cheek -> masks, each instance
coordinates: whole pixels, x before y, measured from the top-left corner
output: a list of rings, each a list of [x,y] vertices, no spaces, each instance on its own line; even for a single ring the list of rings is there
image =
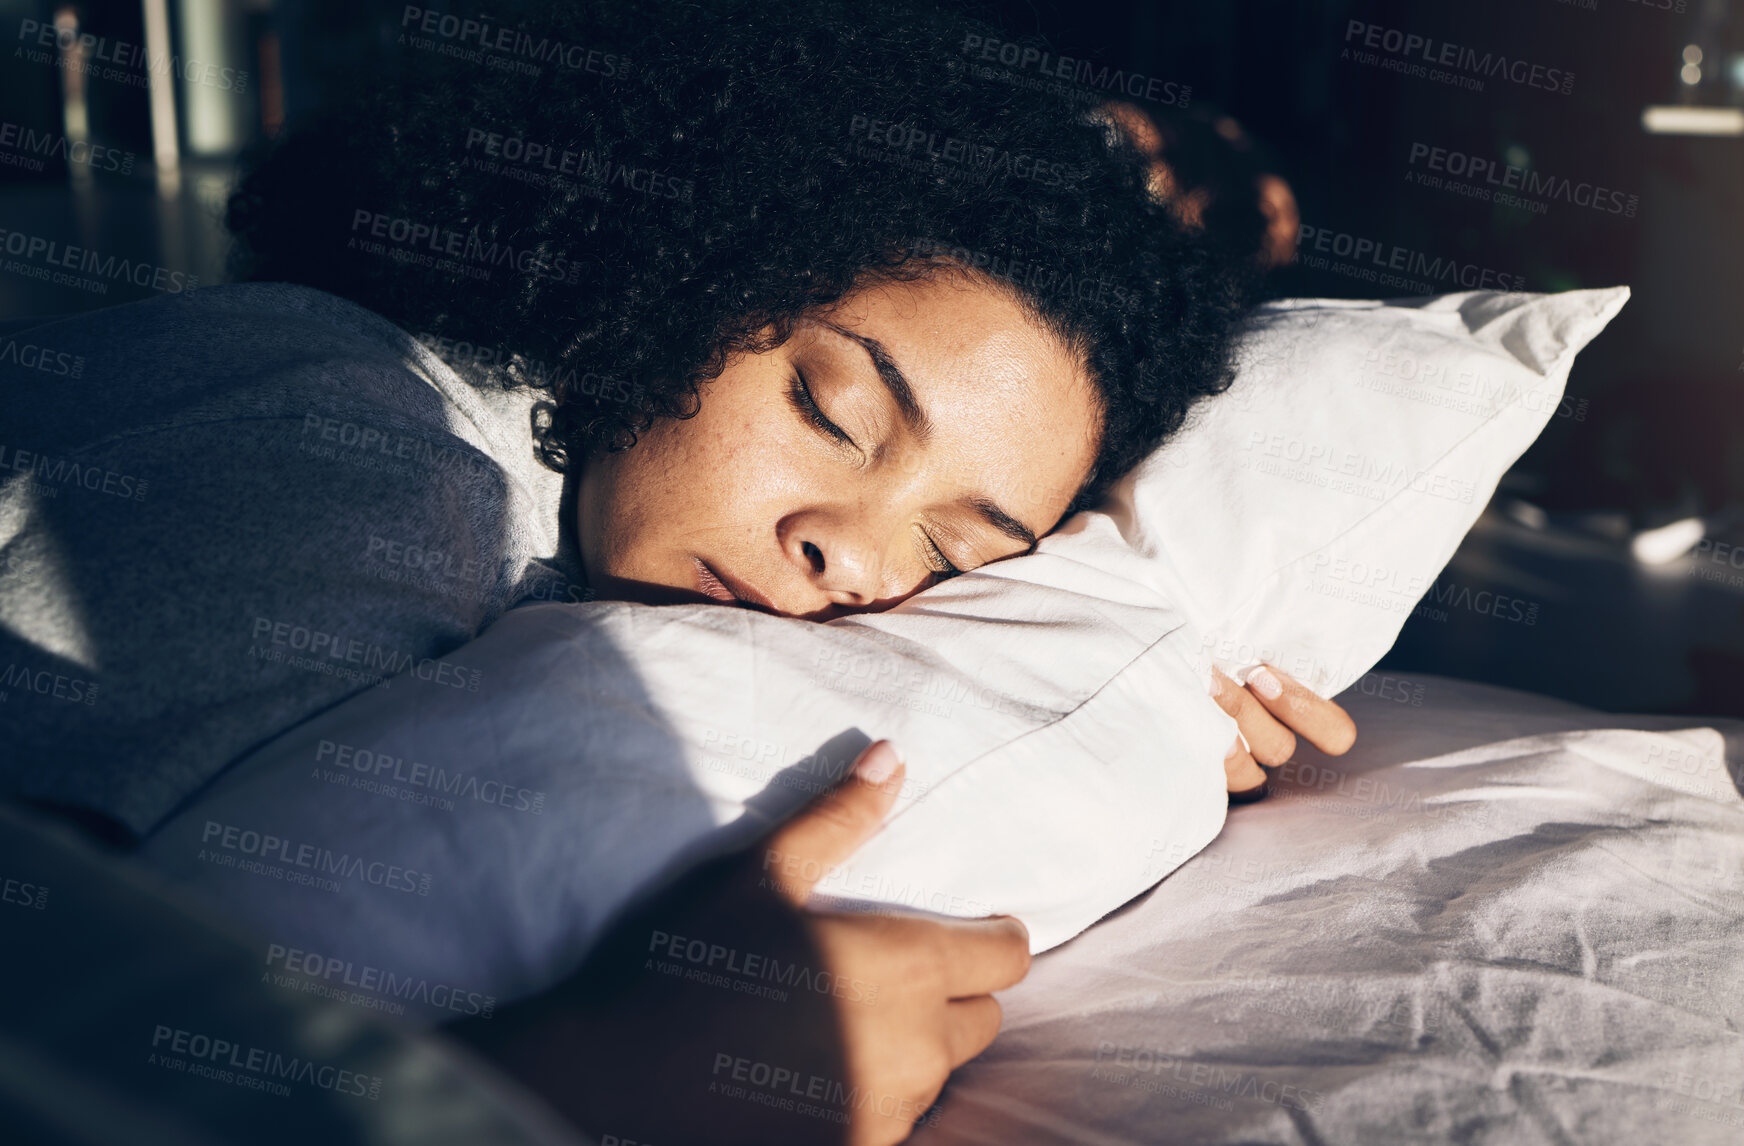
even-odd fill
[[[598,520],[616,562],[632,562],[638,557],[745,527],[782,488],[792,484],[793,443],[783,439],[771,411],[757,406],[735,409],[730,401],[704,402],[703,410],[691,420],[662,420],[642,436],[635,447],[609,461],[609,480],[602,483],[603,502]]]
[[[696,487],[706,481],[694,461],[701,452],[690,439],[687,424],[664,421],[642,435],[636,445],[616,460],[605,521],[613,540],[618,546],[641,545],[667,532],[686,528],[700,491]]]
[[[655,428],[647,444],[652,447],[639,469],[639,481],[670,506],[698,509],[712,507],[728,509],[734,500],[727,495],[740,490],[774,451],[759,448],[758,423],[753,412],[728,409],[728,403],[720,402],[689,420],[663,422]]]

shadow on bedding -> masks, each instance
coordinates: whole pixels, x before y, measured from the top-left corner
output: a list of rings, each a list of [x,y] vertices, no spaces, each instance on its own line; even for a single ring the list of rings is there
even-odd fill
[[[416,1025],[449,1024],[596,1133],[636,1141],[662,1141],[662,1103],[706,1113],[716,1126],[755,1125],[767,1140],[831,1141],[840,1127],[808,1081],[847,1078],[831,993],[805,989],[825,966],[799,916],[772,893],[752,912],[679,928],[672,920],[701,918],[712,877],[693,859],[716,830],[714,813],[690,774],[683,746],[592,605],[514,609],[478,639],[442,659],[477,688],[451,689],[437,672],[395,678],[299,725],[240,762],[144,841],[137,858],[254,932],[266,990],[316,994]],[[589,1111],[632,1088],[655,1103],[642,1126],[583,1121]],[[804,1056],[775,1063],[756,1050],[779,1032],[803,1032]],[[771,981],[768,954],[782,955]]]

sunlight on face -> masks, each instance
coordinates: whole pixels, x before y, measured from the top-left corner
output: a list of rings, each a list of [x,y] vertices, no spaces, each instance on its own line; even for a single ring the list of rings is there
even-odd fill
[[[628,452],[593,455],[583,470],[577,503],[583,561],[598,597],[660,603],[713,600],[818,620],[887,607],[955,572],[1025,552],[1061,518],[1094,461],[1100,433],[1099,399],[1082,366],[1056,336],[1029,318],[1005,290],[983,276],[952,270],[912,283],[876,284],[801,322],[789,342],[770,353],[734,357],[717,380],[703,386],[700,412],[690,420],[661,420]]]

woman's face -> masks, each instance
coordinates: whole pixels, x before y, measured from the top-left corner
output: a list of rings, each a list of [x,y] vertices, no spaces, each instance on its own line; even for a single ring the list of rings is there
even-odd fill
[[[702,391],[700,412],[689,420],[661,419],[627,452],[594,454],[584,468],[577,500],[582,556],[598,597],[660,603],[717,601],[818,620],[888,607],[950,573],[1026,552],[1063,514],[1092,465],[1100,437],[1099,401],[1083,367],[1056,336],[1030,319],[1005,291],[979,275],[948,271],[915,282],[879,284],[857,291],[827,312],[800,322],[788,343],[768,353],[738,355]]]

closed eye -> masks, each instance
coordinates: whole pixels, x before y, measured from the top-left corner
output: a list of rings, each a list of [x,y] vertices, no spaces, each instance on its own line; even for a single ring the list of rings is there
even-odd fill
[[[790,403],[803,419],[820,431],[840,443],[858,449],[851,437],[840,427],[826,416],[817,405],[802,373],[796,370],[788,386],[787,394]]]
[[[954,565],[942,552],[932,538],[923,531],[920,534],[929,567],[941,581],[958,575],[963,571]]]
[[[787,386],[787,396],[790,404],[803,420],[836,442],[854,449],[860,449],[850,435],[822,412],[801,372],[797,370]],[[952,563],[933,540],[924,530],[917,530],[921,543],[926,564],[939,581],[960,575],[963,571]]]

